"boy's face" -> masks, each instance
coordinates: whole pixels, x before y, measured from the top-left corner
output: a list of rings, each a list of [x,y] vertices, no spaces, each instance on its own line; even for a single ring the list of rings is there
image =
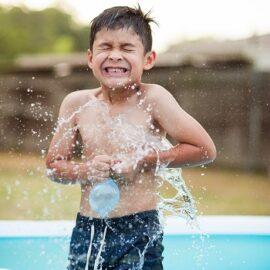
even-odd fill
[[[108,30],[105,27],[96,34],[93,46],[92,51],[88,50],[88,66],[92,69],[94,76],[98,79],[102,86],[118,89],[123,87],[140,83],[143,70],[149,70],[154,64],[156,55],[154,51],[144,54],[144,47],[140,38],[133,30],[132,28],[126,29],[127,28],[122,29]]]

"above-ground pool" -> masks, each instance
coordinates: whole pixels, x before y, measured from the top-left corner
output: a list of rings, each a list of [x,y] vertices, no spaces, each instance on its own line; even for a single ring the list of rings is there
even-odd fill
[[[206,216],[199,218],[199,223],[201,228],[205,235],[201,235],[198,231],[189,229],[183,220],[179,218],[168,218],[165,229],[164,246],[165,246],[164,257],[164,270],[170,270],[187,269],[194,270],[198,269],[213,270],[243,269],[248,270],[270,270],[270,217],[224,216]],[[32,269],[43,270],[61,270],[66,268],[70,236],[74,222],[70,221],[0,221],[0,269],[25,270]]]

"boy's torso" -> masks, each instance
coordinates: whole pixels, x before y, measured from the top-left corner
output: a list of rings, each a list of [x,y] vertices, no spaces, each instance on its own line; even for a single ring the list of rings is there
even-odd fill
[[[112,105],[103,100],[101,92],[99,89],[81,91],[81,98],[83,102],[77,115],[76,120],[76,125],[81,136],[84,148],[83,156],[85,160],[90,159],[97,155],[108,155],[117,158],[121,158],[127,161],[134,151],[134,147],[144,143],[144,140],[152,140],[165,135],[158,123],[154,122],[151,105],[147,99],[147,85],[144,84],[140,90],[132,96],[124,103]],[[110,213],[109,217],[122,216],[137,212],[156,209],[158,200],[157,191],[158,184],[155,178],[153,170],[148,172],[133,174],[124,174],[124,180],[118,181],[118,185],[120,190],[120,200],[115,210]],[[88,199],[92,186],[84,183],[81,187],[81,195],[80,213],[85,216],[90,216],[95,217],[97,216],[90,208]]]

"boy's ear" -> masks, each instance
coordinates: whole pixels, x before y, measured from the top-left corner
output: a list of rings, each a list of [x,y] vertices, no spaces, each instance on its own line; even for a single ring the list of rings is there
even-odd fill
[[[151,51],[147,53],[146,54],[144,57],[144,70],[148,70],[152,68],[154,66],[156,58],[156,53],[155,51]]]
[[[87,57],[88,65],[92,70],[92,61],[93,55],[90,49],[88,49],[87,52]]]

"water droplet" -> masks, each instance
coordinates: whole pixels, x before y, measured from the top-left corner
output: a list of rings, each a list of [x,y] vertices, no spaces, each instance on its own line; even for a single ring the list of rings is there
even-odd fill
[[[15,186],[19,186],[20,185],[20,181],[18,180],[15,181]]]

